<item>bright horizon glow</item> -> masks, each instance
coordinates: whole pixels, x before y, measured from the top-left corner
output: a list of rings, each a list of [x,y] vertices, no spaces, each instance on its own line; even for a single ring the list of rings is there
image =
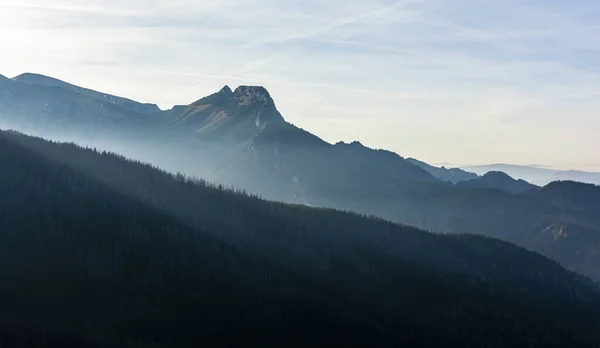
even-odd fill
[[[0,74],[10,77],[26,72],[41,73],[81,86],[169,108],[176,104],[186,104],[219,90],[225,83],[233,88],[241,84],[266,86],[286,120],[332,142],[357,140],[370,147],[387,149],[431,163],[481,164],[496,163],[528,164],[537,163],[560,169],[600,170],[600,27],[600,3],[589,0],[575,2],[536,0],[483,1],[479,0],[347,0],[341,6],[339,1],[211,0],[77,0],[0,0]]]

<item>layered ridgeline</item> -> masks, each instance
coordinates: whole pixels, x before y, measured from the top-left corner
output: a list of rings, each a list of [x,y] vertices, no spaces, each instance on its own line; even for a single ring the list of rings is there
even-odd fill
[[[594,347],[600,345],[600,294],[597,286],[540,255],[495,239],[468,235],[441,235],[344,212],[273,203],[175,175],[118,156],[72,145],[54,143],[13,133],[0,132],[0,181],[0,307],[0,347],[89,347],[308,346],[378,347],[429,346],[486,347]]]
[[[593,186],[560,181],[542,189],[500,173],[492,173],[479,177],[464,171],[434,167],[416,160],[408,160],[390,151],[369,149],[358,142],[330,144],[312,134],[285,121],[267,90],[261,87],[242,86],[232,90],[228,87],[190,104],[163,111],[98,92],[89,91],[56,80],[40,83],[48,78],[27,74],[20,77],[0,80],[0,124],[32,134],[91,145],[150,162],[165,169],[193,174],[214,182],[234,186],[273,200],[307,205],[339,208],[374,215],[433,231],[480,234],[496,237],[528,248],[558,261],[571,269],[600,281],[600,215],[589,199],[579,200],[580,195],[597,197],[599,191]],[[576,207],[558,202],[570,202],[576,200],[582,203]]]
[[[515,178],[523,179],[537,185],[546,185],[551,182],[556,181],[571,181],[582,182],[600,185],[600,173],[596,172],[573,170],[557,170],[540,166],[528,166],[504,164],[493,164],[491,165],[470,166],[463,168],[475,173],[484,174],[490,171],[502,171]]]
[[[424,169],[437,178],[441,180],[456,183],[464,181],[473,180],[477,179],[479,177],[476,173],[469,172],[459,168],[455,168],[437,167],[416,159],[412,158],[407,158],[407,162],[408,161]]]

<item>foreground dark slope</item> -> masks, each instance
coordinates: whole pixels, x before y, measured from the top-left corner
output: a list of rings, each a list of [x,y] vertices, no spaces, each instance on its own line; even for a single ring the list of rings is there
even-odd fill
[[[192,347],[204,344],[303,346],[463,346],[596,347],[600,342],[598,289],[586,280],[533,253],[498,240],[472,236],[437,235],[353,214],[267,202],[172,175],[117,156],[2,132],[0,138],[0,268],[4,271],[0,291],[0,345],[13,347],[112,346]]]

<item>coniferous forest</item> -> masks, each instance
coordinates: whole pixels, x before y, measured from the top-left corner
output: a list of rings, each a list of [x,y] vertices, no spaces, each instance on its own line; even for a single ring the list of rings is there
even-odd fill
[[[198,347],[202,346],[369,347],[593,347],[600,346],[600,293],[598,285],[539,255],[497,239],[470,235],[436,234],[358,214],[277,203],[180,175],[173,175],[150,166],[113,154],[2,131],[0,145],[0,347]]]

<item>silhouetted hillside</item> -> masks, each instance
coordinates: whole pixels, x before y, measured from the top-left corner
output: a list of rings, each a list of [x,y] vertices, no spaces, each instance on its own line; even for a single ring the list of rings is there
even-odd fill
[[[533,195],[539,199],[547,201],[558,208],[575,210],[588,209],[595,211],[600,212],[600,186],[570,181],[557,181],[549,184],[540,190],[532,192]]]
[[[9,164],[0,167],[0,269],[4,270],[0,290],[0,345],[15,347],[63,347],[69,345],[97,347],[194,347],[206,345],[309,346],[527,346],[531,347],[566,346],[596,347],[599,343],[600,297],[597,286],[537,254],[494,239],[473,236],[439,235],[354,214],[269,202],[159,170],[121,157],[67,144],[58,144],[3,131],[0,135],[0,162]]]

